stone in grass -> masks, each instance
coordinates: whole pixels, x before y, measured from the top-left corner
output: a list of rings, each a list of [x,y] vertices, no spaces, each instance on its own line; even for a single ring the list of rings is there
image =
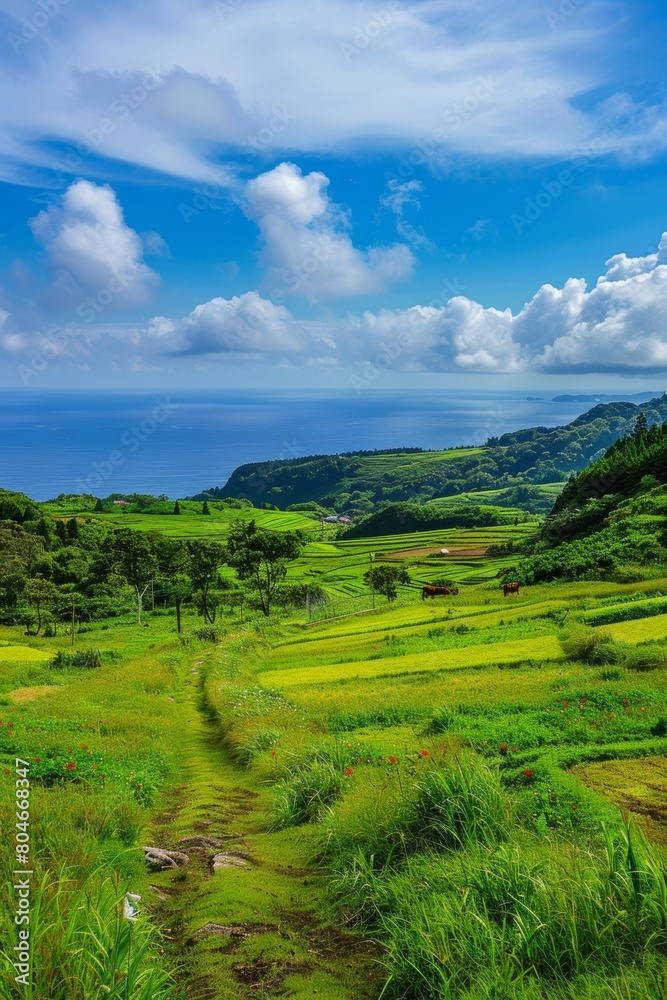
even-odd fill
[[[232,938],[244,937],[250,934],[267,933],[274,932],[278,930],[276,926],[259,924],[251,925],[228,925],[209,922],[195,932],[190,938],[188,943],[192,944],[199,940],[214,936],[218,936]]]
[[[155,870],[165,870],[176,869],[188,865],[190,861],[189,855],[183,852],[177,851],[169,851],[155,847],[147,846],[143,847],[147,864]]]
[[[212,837],[200,835],[195,835],[182,838],[179,842],[181,844],[188,845],[191,847],[201,847],[218,848],[222,846],[222,839],[217,837]]]
[[[213,871],[225,868],[246,868],[251,867],[246,859],[250,856],[247,851],[226,851],[216,854],[213,858]]]

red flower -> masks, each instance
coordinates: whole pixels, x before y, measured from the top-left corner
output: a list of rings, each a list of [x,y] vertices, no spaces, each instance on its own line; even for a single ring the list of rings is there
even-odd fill
[[[429,751],[425,749],[424,748],[421,752],[421,756],[424,757],[430,756],[429,755]]]
[[[353,774],[353,769],[350,767],[346,769],[345,774],[347,776],[349,776]]]
[[[525,769],[523,773],[526,778],[531,778],[532,776],[532,771],[529,769]]]
[[[274,749],[271,750],[271,755],[274,756],[276,756],[276,750]]]
[[[7,775],[8,775],[12,772],[10,770],[6,769],[5,769],[4,773]]]
[[[573,810],[576,810],[577,809],[577,805],[575,804],[573,804],[572,807]]]
[[[500,752],[504,754],[506,753],[508,748],[506,743],[504,743],[500,745]]]
[[[87,749],[87,745],[85,744],[83,744],[82,747],[82,749]]]
[[[518,749],[516,746],[513,746],[511,751],[516,753]]]
[[[390,763],[395,764],[397,763],[397,759],[394,755],[388,757],[388,759]]]
[[[70,761],[67,765],[68,769],[72,770],[76,769],[76,767],[75,763]]]

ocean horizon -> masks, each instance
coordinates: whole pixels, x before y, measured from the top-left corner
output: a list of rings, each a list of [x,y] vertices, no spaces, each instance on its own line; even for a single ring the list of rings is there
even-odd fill
[[[533,426],[555,426],[567,423],[596,404],[580,401],[554,402],[525,391],[374,391],[356,396],[348,391],[314,390],[97,390],[0,390],[0,488],[21,491],[40,501],[65,493],[91,492],[104,497],[112,492],[164,494],[172,498],[188,496],[225,483],[236,467],[247,463],[317,454],[408,447],[434,449],[483,444],[490,437]]]

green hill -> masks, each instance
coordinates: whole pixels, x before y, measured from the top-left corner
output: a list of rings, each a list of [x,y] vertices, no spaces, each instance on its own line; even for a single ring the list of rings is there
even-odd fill
[[[267,501],[282,509],[308,502],[316,502],[338,511],[349,510],[359,515],[372,512],[381,503],[409,501],[422,502],[468,492],[510,490],[530,484],[541,485],[563,481],[600,457],[619,438],[630,433],[638,414],[643,412],[649,425],[667,420],[667,394],[640,405],[621,401],[597,405],[567,425],[555,428],[535,427],[490,438],[483,447],[428,451],[413,449],[321,455],[246,464],[236,469],[224,486],[209,489],[196,496],[195,500],[237,498],[248,499],[256,505]],[[528,510],[544,510],[544,500],[539,495],[528,498]]]
[[[650,426],[642,413],[637,420],[631,433],[615,442],[604,454],[576,476],[572,476],[556,501],[533,554],[516,568],[516,572],[523,582],[529,583],[558,578],[572,579],[610,575],[615,579],[630,577],[637,579],[652,575],[655,569],[667,561],[667,423]]]

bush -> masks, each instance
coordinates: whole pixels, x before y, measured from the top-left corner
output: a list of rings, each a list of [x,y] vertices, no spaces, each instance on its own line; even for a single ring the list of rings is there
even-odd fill
[[[621,652],[618,645],[609,634],[584,626],[578,626],[569,633],[566,637],[561,639],[561,645],[565,654],[569,660],[580,662],[591,665],[600,665],[617,663],[621,658]]]
[[[213,643],[217,643],[220,634],[214,628],[208,627],[202,627],[195,631],[195,637],[202,641]]]
[[[80,668],[87,669],[94,669],[102,666],[102,655],[99,649],[91,649],[72,652],[59,651],[49,665],[56,669]]]

